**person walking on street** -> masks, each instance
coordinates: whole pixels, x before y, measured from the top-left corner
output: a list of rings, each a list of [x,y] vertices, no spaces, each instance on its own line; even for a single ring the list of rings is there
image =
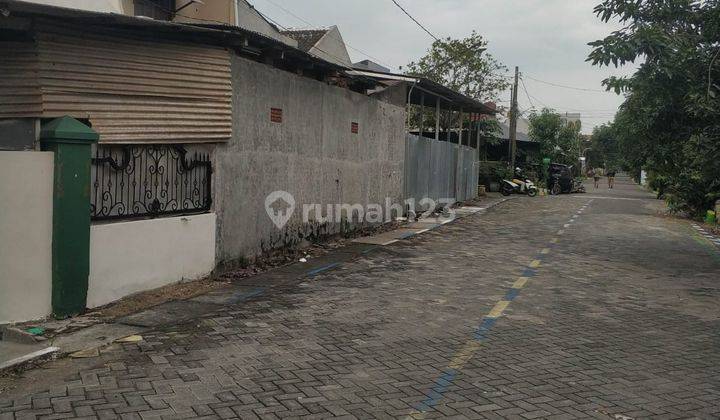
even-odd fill
[[[611,189],[613,189],[615,180],[616,171],[615,169],[611,169],[607,171],[608,184],[608,188]]]
[[[603,169],[599,167],[592,170],[593,174],[594,184],[595,189],[599,188],[599,182],[603,174]]]

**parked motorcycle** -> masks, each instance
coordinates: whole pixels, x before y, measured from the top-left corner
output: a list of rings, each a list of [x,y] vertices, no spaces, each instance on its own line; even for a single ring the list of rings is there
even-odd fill
[[[548,177],[548,183],[547,187],[550,195],[558,195],[562,193],[585,193],[585,188],[583,185],[582,180],[573,176],[573,166],[561,164],[553,163],[549,166]]]
[[[576,178],[573,182],[573,192],[576,193],[585,193],[586,191],[585,187],[583,183],[582,179]]]
[[[581,179],[576,178],[568,181],[564,184],[559,175],[552,175],[550,178],[548,192],[549,190],[550,195],[558,195],[562,193],[585,193],[586,190]]]
[[[532,198],[538,194],[538,189],[535,185],[531,180],[527,179],[523,181],[519,179],[515,179],[511,180],[502,180],[500,191],[504,196],[508,196],[514,193],[517,194],[525,194]]]

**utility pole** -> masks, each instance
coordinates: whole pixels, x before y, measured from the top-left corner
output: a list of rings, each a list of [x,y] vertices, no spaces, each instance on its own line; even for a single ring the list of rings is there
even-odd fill
[[[510,124],[509,128],[510,132],[511,168],[514,172],[515,166],[516,155],[517,149],[517,121],[519,112],[517,100],[518,94],[518,85],[519,69],[516,65],[515,70],[514,84],[512,90],[512,96],[510,116]]]

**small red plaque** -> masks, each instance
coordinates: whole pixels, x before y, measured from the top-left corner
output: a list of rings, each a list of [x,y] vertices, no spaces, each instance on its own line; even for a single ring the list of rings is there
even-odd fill
[[[359,124],[356,122],[352,122],[351,125],[351,133],[356,134],[359,132]]]
[[[270,116],[271,122],[278,123],[282,123],[282,109],[278,108],[271,108]]]

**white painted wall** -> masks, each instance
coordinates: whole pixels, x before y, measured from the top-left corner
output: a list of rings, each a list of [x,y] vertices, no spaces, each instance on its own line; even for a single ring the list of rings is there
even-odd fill
[[[236,25],[242,28],[257,32],[266,36],[277,40],[293,47],[297,47],[298,45],[297,41],[287,36],[282,34],[273,26],[266,21],[251,4],[244,0],[239,0],[234,2],[235,9]]]
[[[78,9],[96,12],[117,13],[121,14],[125,13],[125,6],[123,0],[24,0],[29,2],[34,3],[67,8]]]
[[[52,251],[53,171],[53,152],[19,151],[0,151],[0,323],[24,321],[45,317],[51,313]]]
[[[216,216],[214,212],[206,214],[91,225],[90,241],[90,273],[87,306],[91,308],[109,303],[131,294],[186,280],[199,279],[211,273],[215,265],[215,246]]]
[[[337,26],[331,26],[325,34],[308,52],[315,56],[336,64],[350,68],[352,68],[352,62],[347,51],[344,41]]]

